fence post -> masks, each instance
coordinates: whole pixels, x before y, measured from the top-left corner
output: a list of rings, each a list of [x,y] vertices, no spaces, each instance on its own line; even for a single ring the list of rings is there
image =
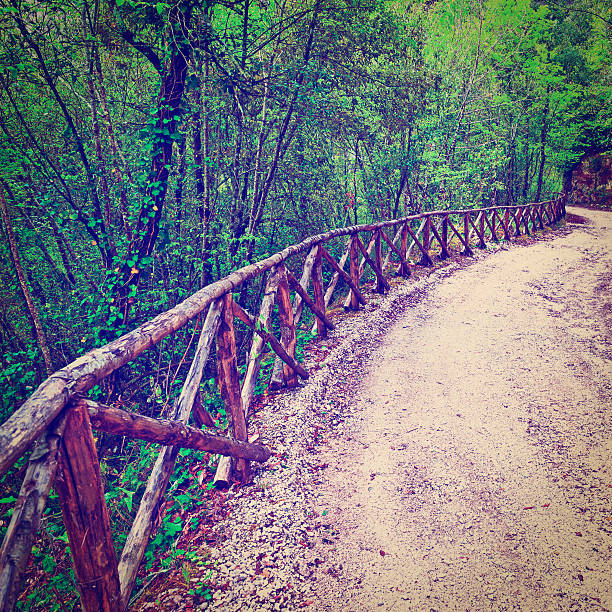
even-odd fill
[[[485,226],[485,220],[484,218],[485,212],[481,211],[478,219],[479,229],[479,248],[484,249],[486,248],[486,243],[484,238]]]
[[[497,212],[495,209],[491,211],[491,222],[492,236],[492,240],[497,243],[499,242],[499,239],[497,235]]]
[[[324,292],[322,274],[322,245],[318,244],[317,251],[312,273],[313,287],[314,302],[318,309],[324,314],[326,309],[325,307]],[[327,335],[327,327],[324,322],[320,318],[315,316],[318,338],[325,338]]]
[[[470,247],[470,230],[469,226],[470,222],[470,212],[466,212],[464,215],[464,232],[465,248],[462,254],[468,256],[474,255]]]
[[[441,250],[440,259],[447,259],[450,255],[448,249],[448,216],[444,215],[442,219],[442,223],[440,229],[442,242],[441,246]]]
[[[423,246],[423,250],[428,253],[430,249],[430,231],[431,217],[428,215],[425,220],[425,224],[423,230],[422,236]],[[418,264],[425,266],[431,265],[431,261],[426,258],[424,253]]]
[[[111,534],[109,515],[105,500],[99,462],[86,404],[69,403],[65,430],[60,445],[59,471],[55,484],[69,541],[77,587],[83,612],[115,612],[122,608],[117,560]]]
[[[376,273],[376,293],[383,294],[385,291],[385,287],[383,283],[382,276],[383,272],[382,267],[383,260],[382,259],[382,248],[380,230],[377,229],[375,239],[375,260],[377,268],[380,272],[380,276]]]
[[[400,249],[401,257],[402,261],[400,265],[400,272],[403,277],[409,277],[411,272],[409,267],[406,262],[407,262],[408,238],[408,228],[407,230],[408,220],[402,225],[401,236],[401,240]]]
[[[359,287],[359,248],[357,243],[358,237],[356,233],[351,235],[350,252],[350,276],[352,281],[356,287]],[[350,297],[350,310],[359,310],[359,301],[355,291],[351,290]]]
[[[234,438],[240,441],[247,441],[247,427],[242,402],[239,375],[237,367],[236,346],[234,328],[233,297],[231,292],[226,294],[221,298],[222,304],[221,319],[216,338],[217,382],[220,394],[226,409],[227,415],[231,417]],[[249,462],[243,459],[237,459],[236,468],[239,479],[243,482],[248,482],[250,475]]]
[[[286,271],[284,264],[278,264],[281,272],[277,293],[276,300],[278,307],[278,315],[281,334],[281,342],[283,347],[291,357],[295,357],[296,340],[296,336],[293,312]],[[283,362],[283,376],[286,387],[295,387],[298,383],[296,372],[287,364]]]

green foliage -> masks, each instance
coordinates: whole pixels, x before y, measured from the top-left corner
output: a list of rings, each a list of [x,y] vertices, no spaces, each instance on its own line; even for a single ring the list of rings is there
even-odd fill
[[[22,265],[57,369],[171,308],[204,285],[316,233],[348,224],[369,222],[435,208],[459,208],[528,200],[559,190],[563,174],[588,152],[612,150],[610,5],[603,1],[454,0],[447,2],[384,0],[341,0],[297,3],[251,2],[246,16],[243,2],[173,3],[129,0],[63,5],[31,0],[0,8],[0,181],[7,200]],[[167,415],[187,373],[198,335],[190,326],[168,338],[89,392],[90,397],[156,416]],[[6,419],[45,378],[44,365],[3,232],[0,244],[0,420]],[[118,548],[125,538],[157,450],[153,445],[100,437],[103,477]],[[172,548],[201,495],[193,478],[195,466],[210,459],[186,454],[172,479],[174,500],[147,552],[147,564],[183,562],[184,556]],[[38,543],[38,559],[45,575],[55,562],[60,582],[53,584],[62,595],[73,589],[56,501],[52,500],[45,528],[55,548]],[[209,363],[201,387],[202,401],[221,429],[228,419]],[[236,299],[256,313],[263,285],[253,281]],[[237,323],[240,368],[244,371],[250,333]],[[51,596],[40,587],[27,605],[52,609]],[[273,365],[266,357],[254,393],[263,394]],[[3,499],[12,498],[18,485],[13,471],[3,479]],[[188,66],[173,73],[170,68],[183,51]],[[299,330],[298,359],[310,334]],[[339,240],[328,248],[339,258],[345,245]],[[169,97],[182,92],[174,107]]]

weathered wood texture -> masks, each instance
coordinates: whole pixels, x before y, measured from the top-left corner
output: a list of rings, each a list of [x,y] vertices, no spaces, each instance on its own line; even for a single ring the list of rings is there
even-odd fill
[[[374,239],[377,255],[375,255],[377,261],[373,260],[363,245],[357,234],[355,240],[357,246],[361,252],[364,260],[374,272],[377,280],[375,291],[379,293],[390,290],[390,286],[388,282],[384,277],[382,270],[378,262],[382,263],[382,257],[380,239],[378,232],[376,232],[376,236]]]
[[[237,303],[233,301],[233,310],[234,316],[238,318],[265,341],[269,344],[272,349],[281,359],[288,366],[296,373],[306,380],[309,376],[307,370],[300,365],[291,355],[289,355],[283,346],[276,338],[273,334],[265,330],[260,326],[258,326],[252,316],[248,313]]]
[[[167,446],[176,446],[180,448],[187,448],[261,462],[266,462],[270,455],[269,450],[260,445],[243,442],[207,433],[178,421],[155,419],[113,407],[103,405],[89,400],[76,400],[77,404],[84,403],[88,411],[93,428],[117,435],[125,436],[134,439],[140,439],[161,444]]]
[[[326,310],[322,271],[322,246],[318,245],[312,274],[314,299],[310,305],[311,309],[316,316],[317,333],[319,338],[326,338],[328,329],[334,330],[334,324],[326,317],[325,308]],[[299,290],[299,286],[295,286],[296,290]],[[306,301],[306,295],[302,298]]]
[[[247,368],[241,391],[241,396],[244,410],[247,415],[253,398],[261,364],[265,343],[261,335],[254,333],[248,360]],[[274,305],[280,277],[280,272],[278,268],[274,268],[269,275],[266,285],[256,325],[266,331],[270,329],[271,323],[271,315]]]
[[[38,530],[58,464],[58,453],[60,440],[65,426],[65,415],[61,415],[52,424],[43,438],[37,444],[29,460],[27,469],[11,519],[0,550],[0,612],[11,612],[15,607],[34,539]]]
[[[314,314],[322,325],[330,329],[334,329],[334,325],[325,313],[323,289],[322,282],[322,276],[320,272],[320,261],[319,266],[313,269],[313,290],[315,297],[319,302],[318,304],[310,297],[306,291],[292,274],[287,270],[287,276],[289,285],[302,299]]]
[[[159,453],[150,476],[136,516],[122,552],[118,569],[121,587],[122,606],[127,608],[138,569],[148,543],[152,527],[153,517],[158,508],[166,490],[178,452],[178,447],[164,447]],[[194,361],[203,366],[206,362],[220,323],[220,304],[217,300],[211,304],[201,331]],[[192,388],[184,386],[171,419],[187,424],[192,406],[188,399],[192,394]],[[188,375],[187,379],[192,384],[197,380],[199,387],[199,380],[194,372],[192,378]],[[194,368],[193,363],[190,374]]]
[[[87,409],[84,404],[72,403],[68,407],[65,429],[60,444],[59,472],[55,480],[54,486],[58,493],[64,523],[68,536],[80,603],[84,612],[115,612],[121,609],[121,598],[116,555],[112,540],[109,515],[105,500],[99,462]]]
[[[282,265],[276,300],[278,308],[278,318],[281,334],[281,343],[287,354],[294,359],[297,340],[289,288],[285,266]],[[284,385],[289,388],[297,386],[298,382],[295,369],[284,362],[281,376],[273,376],[270,385],[272,389]]]
[[[228,416],[231,420],[233,438],[243,442],[248,440],[246,421],[242,402],[239,375],[237,364],[236,347],[234,328],[233,294],[229,293],[222,298],[221,322],[216,337],[217,385]],[[236,471],[239,479],[243,482],[248,482],[250,477],[249,463],[242,459],[238,459],[236,466]]]

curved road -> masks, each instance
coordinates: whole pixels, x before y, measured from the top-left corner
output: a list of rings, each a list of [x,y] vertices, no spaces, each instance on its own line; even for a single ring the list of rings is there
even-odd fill
[[[476,264],[455,271],[404,314],[388,333],[369,368],[344,429],[352,435],[334,442],[324,457],[331,475],[319,500],[339,536],[332,559],[343,567],[338,576],[320,577],[312,610],[611,610],[612,452],[610,419],[612,391],[610,330],[612,325],[610,280],[612,276],[612,213],[569,209],[589,221],[557,237],[519,248],[502,248]]]

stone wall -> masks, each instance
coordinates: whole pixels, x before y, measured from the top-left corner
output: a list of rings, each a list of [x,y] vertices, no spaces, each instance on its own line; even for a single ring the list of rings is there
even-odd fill
[[[572,204],[612,209],[612,156],[604,153],[586,154],[581,161],[575,166],[571,173],[571,183],[568,204]]]

